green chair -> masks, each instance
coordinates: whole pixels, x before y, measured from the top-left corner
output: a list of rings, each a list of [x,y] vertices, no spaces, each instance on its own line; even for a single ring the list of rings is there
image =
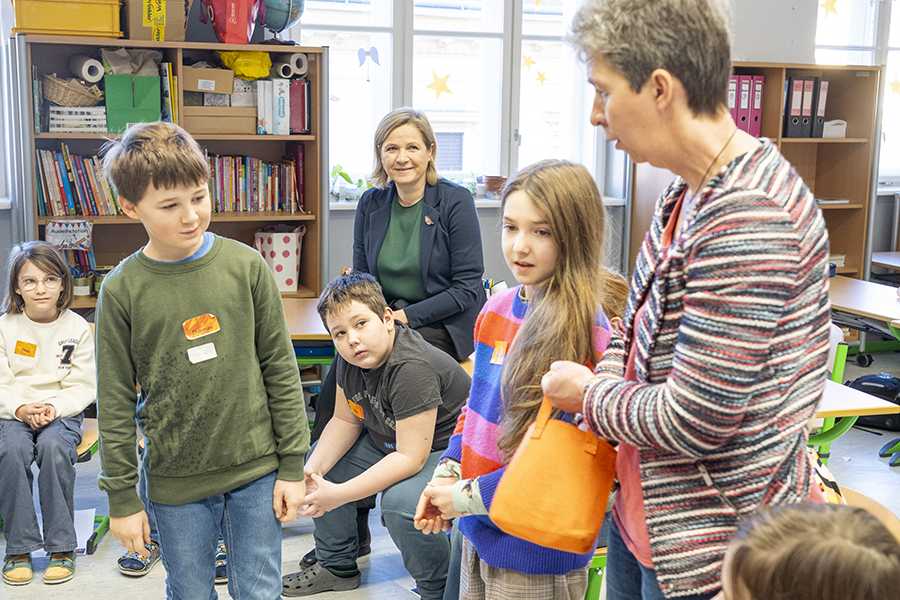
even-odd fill
[[[588,584],[585,596],[585,600],[599,600],[603,581],[603,575],[605,570],[607,554],[607,547],[601,547],[596,549],[595,553],[590,564],[588,574]]]

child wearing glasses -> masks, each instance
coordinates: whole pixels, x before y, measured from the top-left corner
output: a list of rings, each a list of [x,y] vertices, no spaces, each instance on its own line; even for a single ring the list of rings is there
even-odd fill
[[[76,540],[73,499],[75,479],[76,449],[81,440],[82,411],[96,399],[96,375],[92,335],[88,323],[81,317],[68,309],[73,299],[73,281],[60,252],[47,242],[25,242],[13,247],[8,262],[9,283],[0,318],[0,491],[0,504],[6,547],[3,569],[3,581],[11,586],[31,583],[33,576],[31,553],[42,549],[52,555],[42,578],[47,585],[67,582],[74,576]],[[38,486],[44,530],[39,529],[32,496],[33,480],[31,464],[35,459],[39,469]]]

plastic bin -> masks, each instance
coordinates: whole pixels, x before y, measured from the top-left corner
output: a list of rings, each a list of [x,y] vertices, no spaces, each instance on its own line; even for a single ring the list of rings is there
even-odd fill
[[[12,32],[20,34],[101,37],[118,38],[123,36],[119,28],[120,22],[120,0],[13,0],[15,15],[15,25]]]

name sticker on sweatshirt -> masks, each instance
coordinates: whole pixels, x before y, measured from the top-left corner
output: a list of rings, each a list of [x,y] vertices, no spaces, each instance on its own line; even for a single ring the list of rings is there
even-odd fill
[[[37,345],[33,343],[17,340],[14,350],[14,354],[20,356],[32,359],[36,357],[36,353]]]
[[[507,351],[508,343],[505,341],[497,341],[489,364],[503,365]]]
[[[193,364],[195,364],[216,358],[217,355],[214,343],[211,342],[200,346],[189,348],[187,352],[189,360]]]
[[[188,340],[193,340],[219,331],[220,327],[216,316],[209,314],[205,314],[186,320],[183,324],[183,329]]]

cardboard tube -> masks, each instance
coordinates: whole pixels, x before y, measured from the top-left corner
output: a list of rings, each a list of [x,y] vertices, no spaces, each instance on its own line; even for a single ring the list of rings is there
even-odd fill
[[[99,61],[88,56],[79,54],[71,56],[68,62],[68,68],[72,75],[89,83],[95,83],[101,80],[105,70]]]
[[[272,76],[277,78],[288,79],[294,76],[294,72],[290,64],[283,62],[275,62],[272,66],[271,72]]]
[[[291,53],[289,54],[281,54],[276,57],[277,61],[286,63],[290,65],[293,71],[293,76],[300,76],[305,75],[308,71],[308,59],[305,53]]]

